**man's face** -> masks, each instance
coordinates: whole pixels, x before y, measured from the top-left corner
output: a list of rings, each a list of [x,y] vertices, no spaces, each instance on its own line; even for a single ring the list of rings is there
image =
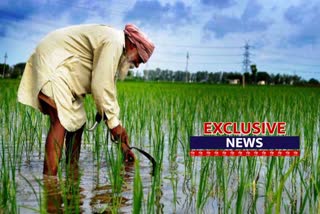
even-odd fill
[[[126,49],[126,54],[121,57],[120,60],[118,68],[119,74],[118,72],[118,77],[120,80],[124,80],[127,75],[129,69],[131,69],[135,67],[138,68],[140,64],[141,63],[143,62],[138,53],[138,51],[136,47],[134,45],[130,44],[129,45],[129,46],[127,50]]]
[[[136,47],[135,47],[131,49],[126,53],[126,56],[129,62],[133,64],[136,68],[138,68],[140,64],[141,63],[143,62],[138,53],[138,51]]]
[[[120,61],[118,67],[118,77],[120,80],[124,80],[127,75],[128,71],[130,68],[134,68],[134,64],[130,62],[127,56],[126,55],[122,55],[120,59]]]

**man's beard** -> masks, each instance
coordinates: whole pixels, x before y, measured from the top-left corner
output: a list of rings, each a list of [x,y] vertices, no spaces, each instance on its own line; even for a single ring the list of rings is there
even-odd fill
[[[124,55],[122,55],[119,62],[118,69],[118,79],[123,80],[124,80],[127,75],[130,68],[134,68],[134,64],[131,62],[130,62],[128,57]]]

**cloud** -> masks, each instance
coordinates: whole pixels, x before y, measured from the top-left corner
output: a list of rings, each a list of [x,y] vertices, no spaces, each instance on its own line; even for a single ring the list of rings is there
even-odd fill
[[[27,60],[37,44],[47,33],[59,28],[74,24],[87,23],[88,18],[97,21],[89,23],[102,23],[103,21],[109,15],[105,15],[109,11],[105,8],[111,8],[105,1],[102,3],[97,1],[88,4],[89,0],[72,0],[67,2],[60,0],[49,0],[45,1],[41,0],[31,0],[21,1],[19,0],[11,2],[4,0],[0,2],[0,12],[4,11],[0,17],[0,43],[2,44],[0,48],[0,54],[6,52],[8,53],[8,63],[11,64]]]
[[[151,27],[156,27],[161,29],[168,28],[173,28],[181,26],[186,24],[192,21],[191,8],[185,5],[183,2],[179,1],[172,4],[167,3],[163,5],[158,1],[147,1],[143,0],[141,1],[137,1],[131,10],[127,12],[124,18],[124,22],[131,22],[135,21],[139,24]]]
[[[99,2],[93,2],[89,0],[73,0],[65,1],[61,0],[53,1],[29,0],[17,0],[15,1],[10,1],[10,3],[1,3],[0,6],[0,24],[5,23],[9,24],[13,22],[19,22],[27,20],[32,18],[35,22],[44,23],[48,20],[52,20],[54,21],[59,20],[61,16],[68,16],[69,24],[81,23],[90,17],[95,16],[107,17],[107,10],[106,10],[108,3],[112,0],[104,1],[103,3]],[[38,20],[37,17],[40,17],[41,20]],[[60,25],[57,22],[56,25]]]
[[[201,3],[205,5],[210,6],[216,7],[221,9],[230,7],[235,4],[233,0],[201,0]]]
[[[18,1],[13,1],[9,3],[0,5],[0,11],[1,15],[0,19],[1,21],[6,20],[11,20],[18,21],[23,20],[32,15],[37,9],[37,5],[36,5],[32,3],[30,4],[21,0],[16,0]]]
[[[306,8],[304,7],[291,6],[285,11],[284,16],[287,21],[291,24],[296,24],[294,25],[300,24],[302,23],[304,18],[305,14],[307,14]]]
[[[285,20],[294,27],[296,28],[296,32],[288,36],[287,40],[290,45],[297,46],[312,45],[316,43],[320,40],[320,26],[318,17],[320,16],[320,8],[316,4],[316,6],[305,3],[297,6],[292,6],[287,9],[284,14]]]
[[[8,2],[5,1],[0,4],[0,15],[1,13],[0,20],[1,29],[0,32],[0,37],[4,37],[7,36],[9,30],[11,29],[12,25],[14,25],[27,19],[32,16],[32,15],[37,9],[37,7],[33,4],[28,4],[27,6],[22,3],[24,2],[20,0],[16,0],[18,1]]]
[[[214,33],[217,38],[221,38],[228,34],[233,33],[240,33],[257,32],[265,30],[271,25],[271,21],[263,21],[259,19],[259,15],[263,8],[258,3],[254,1],[249,1],[244,11],[240,17],[231,16],[227,15],[215,15],[204,25],[203,29],[206,35],[211,35],[209,34]]]
[[[249,1],[243,13],[242,18],[244,20],[250,20],[258,18],[258,16],[262,11],[263,7],[255,1]]]

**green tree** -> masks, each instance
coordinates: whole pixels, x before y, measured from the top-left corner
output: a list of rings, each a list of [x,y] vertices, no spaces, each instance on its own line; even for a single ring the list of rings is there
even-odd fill
[[[253,65],[250,65],[252,76],[253,83],[256,84],[257,79],[255,78],[257,78],[257,74],[258,70],[256,65],[255,64],[251,64]]]
[[[313,78],[309,79],[308,83],[312,85],[318,85],[319,83],[319,81]]]
[[[11,74],[10,72],[10,77],[13,78],[17,78],[21,76],[24,70],[26,63],[19,63],[15,65],[14,65]]]
[[[248,84],[252,84],[252,77],[249,72],[245,72],[244,75],[245,79],[245,83]]]
[[[266,72],[257,72],[257,79],[256,77],[257,81],[266,81],[264,82],[269,83],[270,79],[270,75]]]
[[[2,64],[4,63],[0,64],[0,73],[2,77],[4,74],[5,77],[9,76],[10,70],[10,66],[7,64]]]

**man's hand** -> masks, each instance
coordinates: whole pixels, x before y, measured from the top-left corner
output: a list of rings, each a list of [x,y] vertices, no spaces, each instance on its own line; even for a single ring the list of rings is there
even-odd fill
[[[112,136],[111,137],[112,140],[115,141],[121,141],[122,143],[129,144],[128,136],[126,131],[125,128],[124,128],[120,125],[119,125],[114,128],[110,130]]]
[[[135,157],[132,151],[130,150],[129,145],[129,139],[126,130],[120,125],[118,125],[118,126],[110,130],[112,137],[111,135],[112,140],[116,141],[120,141],[121,142],[121,146],[125,161],[126,162],[134,162],[135,158]]]
[[[135,156],[133,152],[129,148],[127,144],[122,143],[121,146],[124,158],[124,161],[127,162],[133,163],[135,159]]]

